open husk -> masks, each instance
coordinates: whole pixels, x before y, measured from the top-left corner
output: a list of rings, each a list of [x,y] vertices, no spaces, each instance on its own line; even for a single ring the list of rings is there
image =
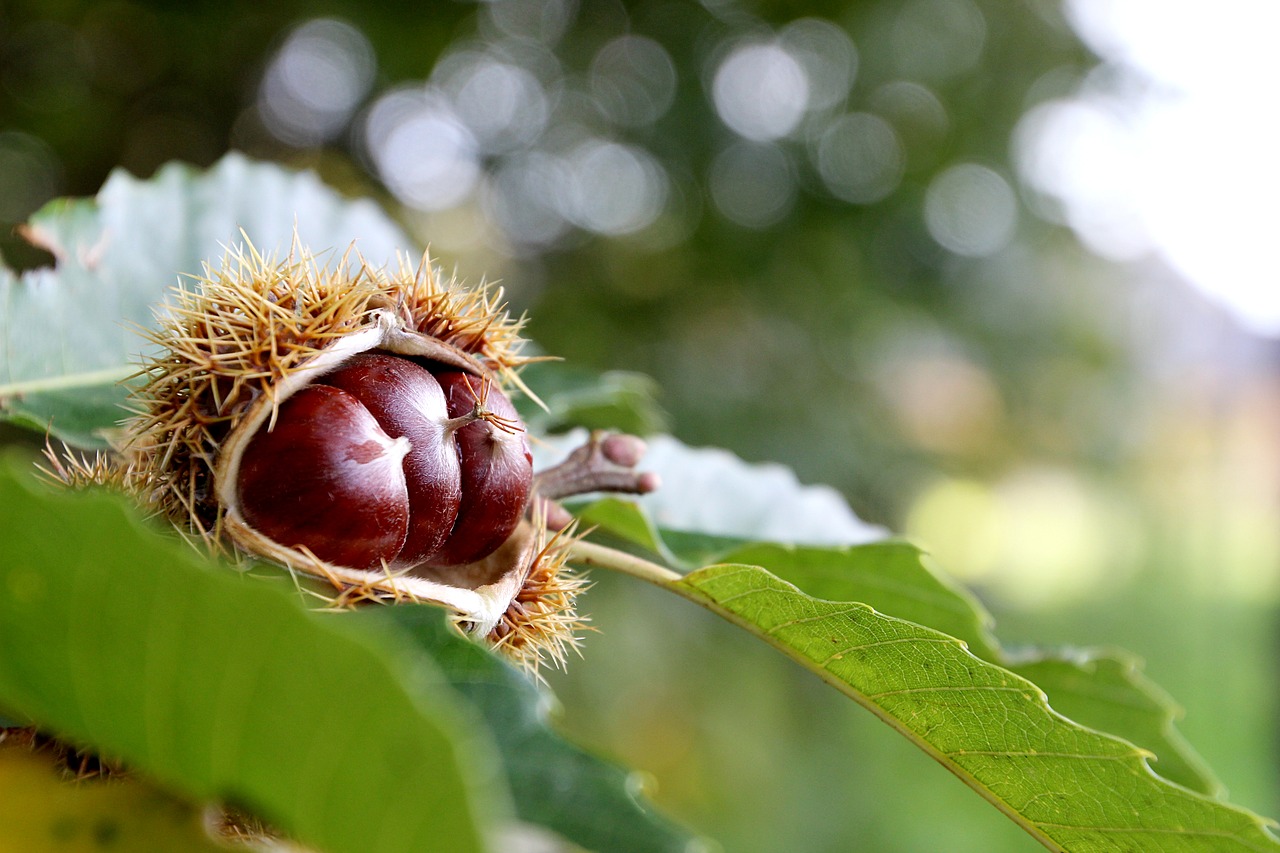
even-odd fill
[[[458,625],[531,667],[548,658],[562,665],[565,649],[576,645],[575,630],[582,626],[572,602],[582,582],[563,571],[566,534],[549,535],[539,517],[526,517],[507,542],[487,558],[461,567],[371,571],[325,563],[304,549],[285,547],[254,530],[240,512],[236,484],[241,458],[251,437],[272,422],[283,401],[356,355],[374,349],[450,366],[505,387],[527,391],[519,381],[522,319],[509,317],[498,290],[482,286],[468,290],[442,278],[426,258],[415,264],[402,260],[393,271],[371,267],[351,252],[327,266],[297,247],[283,262],[265,258],[251,247],[227,251],[219,268],[208,267],[189,287],[177,289],[158,317],[158,328],[142,332],[155,348],[138,373],[142,379],[118,456],[91,461],[50,455],[54,474],[68,484],[103,483],[121,488],[216,551],[240,551],[328,581],[339,605],[362,600],[436,602],[452,610]]]

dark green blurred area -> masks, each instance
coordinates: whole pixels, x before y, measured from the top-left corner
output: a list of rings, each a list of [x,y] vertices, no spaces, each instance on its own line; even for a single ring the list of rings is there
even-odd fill
[[[1128,646],[1190,712],[1182,727],[1244,806],[1280,815],[1275,710],[1277,565],[1274,355],[1158,268],[1110,265],[1089,255],[1018,176],[1014,130],[1035,105],[1072,94],[1096,65],[1053,1],[935,0],[830,3],[504,2],[486,4],[0,3],[0,249],[15,266],[43,262],[11,229],[52,196],[93,194],[115,166],[144,177],[171,159],[208,165],[229,149],[316,170],[346,194],[375,197],[465,280],[499,279],[540,346],[581,368],[637,370],[655,377],[677,437],[793,466],[804,480],[838,486],[862,517],[918,537],[994,607],[1004,641]],[[585,602],[603,633],[587,637],[586,658],[555,680],[570,731],[652,775],[658,801],[732,850],[1037,850],[979,798],[832,691],[689,606],[605,577]]]

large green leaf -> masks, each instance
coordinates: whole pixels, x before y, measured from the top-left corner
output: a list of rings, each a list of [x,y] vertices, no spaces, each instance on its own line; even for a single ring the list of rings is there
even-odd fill
[[[120,419],[125,389],[117,384],[131,373],[143,343],[132,327],[152,325],[154,312],[171,288],[224,255],[225,247],[242,243],[241,228],[264,254],[285,255],[290,249],[295,227],[302,244],[315,252],[344,251],[352,242],[375,265],[391,261],[397,251],[412,250],[411,240],[370,201],[345,199],[307,172],[298,173],[231,154],[206,172],[172,163],[144,181],[117,170],[94,199],[54,201],[35,214],[27,227],[33,239],[53,252],[57,265],[16,274],[0,265],[0,415],[30,425],[49,426],[58,437],[81,446],[102,446],[105,433]]]
[[[927,626],[964,641],[973,654],[1028,678],[1048,695],[1051,707],[1079,723],[1126,739],[1156,755],[1158,772],[1171,781],[1205,794],[1217,795],[1223,789],[1197,754],[1173,727],[1180,710],[1164,692],[1142,676],[1137,660],[1120,652],[1097,650],[1025,650],[1012,659],[991,635],[992,618],[972,596],[946,579],[919,548],[904,542],[883,542],[843,550],[766,544],[748,545],[725,553],[719,561],[766,566],[774,574],[815,597],[835,601],[859,601],[882,612]]]
[[[509,786],[514,795],[517,814],[525,822],[540,825],[589,850],[637,853],[682,853],[696,849],[694,836],[654,812],[653,808],[638,797],[635,774],[604,761],[561,739],[548,724],[548,713],[555,700],[523,674],[446,627],[438,609],[426,607],[394,607],[370,612],[368,616],[406,628],[435,660],[453,687],[481,711],[503,756]]]
[[[771,573],[819,599],[866,603],[881,612],[938,630],[965,643],[972,654],[1027,677],[1046,693],[1053,708],[1083,725],[1125,738],[1156,756],[1158,772],[1169,780],[1205,794],[1218,795],[1223,788],[1193,748],[1177,733],[1174,723],[1181,710],[1165,693],[1145,678],[1133,656],[1110,650],[1024,650],[1011,659],[991,634],[992,618],[976,599],[937,570],[928,556],[909,542],[889,541],[851,547],[794,546],[776,543],[750,543],[719,537],[700,537],[657,530],[635,503],[607,498],[582,509],[582,518],[602,530],[660,557],[676,553],[684,561],[744,563],[767,567]]]
[[[429,659],[391,635],[334,615],[308,612],[299,597],[210,564],[177,539],[150,532],[112,495],[46,493],[7,465],[0,467],[0,687],[0,705],[10,716],[35,721],[74,742],[86,742],[195,799],[218,798],[238,804],[326,851],[481,850],[484,827],[495,820],[496,758]]]
[[[1077,725],[1051,710],[1042,691],[1024,678],[973,655],[961,641],[932,629],[880,613],[865,603],[816,600],[757,566],[725,563],[696,571],[666,585],[765,640],[858,702],[913,742],[1052,850],[1280,851],[1280,845],[1257,816],[1171,783],[1151,772],[1146,753],[1126,741]]]
[[[608,498],[585,507],[580,515],[599,530],[656,556],[678,553],[685,562],[694,557],[722,563],[766,567],[778,581],[795,585],[794,594],[818,606],[865,608],[944,633],[968,653],[996,667],[1012,680],[1021,675],[1046,694],[1053,711],[1095,731],[1121,737],[1139,748],[1133,752],[1155,760],[1161,777],[1201,794],[1218,797],[1223,789],[1199,757],[1173,727],[1179,710],[1169,697],[1143,677],[1135,660],[1121,652],[1088,650],[1026,650],[1013,657],[1002,650],[991,633],[991,618],[974,598],[945,579],[919,549],[907,543],[889,541],[848,548],[782,545],[777,543],[746,543],[723,538],[675,535],[656,529],[641,509],[632,503]],[[1087,789],[1092,772],[1084,761],[1065,766],[1079,789]],[[925,652],[942,647],[927,643],[917,646],[924,667],[944,667],[944,662]],[[1177,789],[1160,783],[1152,789],[1164,794]],[[1039,725],[1038,719],[1024,715],[1025,724]],[[1180,806],[1173,805],[1169,814],[1176,815]],[[1144,764],[1144,773],[1156,778]]]

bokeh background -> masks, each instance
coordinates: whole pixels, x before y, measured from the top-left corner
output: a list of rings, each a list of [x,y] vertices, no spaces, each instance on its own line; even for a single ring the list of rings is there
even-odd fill
[[[114,167],[145,177],[170,159],[208,165],[230,149],[316,171],[350,196],[373,196],[464,280],[498,279],[541,347],[580,366],[651,374],[677,437],[791,465],[803,480],[836,485],[862,517],[919,540],[989,604],[1003,642],[1125,646],[1188,711],[1180,726],[1243,805],[1280,817],[1277,723],[1278,484],[1280,279],[1272,253],[1280,220],[1274,96],[1280,61],[1264,40],[1280,21],[1270,4],[1233,0],[1212,5],[1148,0],[729,0],[401,2],[173,3],[0,0],[0,251],[12,267],[45,263],[12,229],[50,197],[93,194]],[[1040,848],[929,760],[815,679],[693,608],[619,578],[603,577],[585,603],[596,624],[585,659],[551,680],[563,702],[563,725],[581,741],[640,769],[655,800],[732,851],[1028,851]]]

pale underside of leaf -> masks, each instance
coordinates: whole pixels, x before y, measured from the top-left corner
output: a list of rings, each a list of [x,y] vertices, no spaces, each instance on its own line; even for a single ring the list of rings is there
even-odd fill
[[[125,390],[116,384],[133,372],[144,344],[134,328],[153,326],[154,314],[172,288],[201,273],[203,263],[215,263],[247,233],[262,254],[283,257],[292,249],[296,226],[299,243],[313,251],[342,253],[352,244],[375,265],[385,264],[413,246],[402,230],[371,202],[344,199],[309,173],[297,173],[230,154],[206,172],[172,163],[145,181],[116,170],[95,198],[51,202],[32,217],[28,232],[55,255],[56,265],[16,274],[0,265],[0,417],[51,429],[54,434],[75,445],[105,447],[108,430],[121,419]]]

